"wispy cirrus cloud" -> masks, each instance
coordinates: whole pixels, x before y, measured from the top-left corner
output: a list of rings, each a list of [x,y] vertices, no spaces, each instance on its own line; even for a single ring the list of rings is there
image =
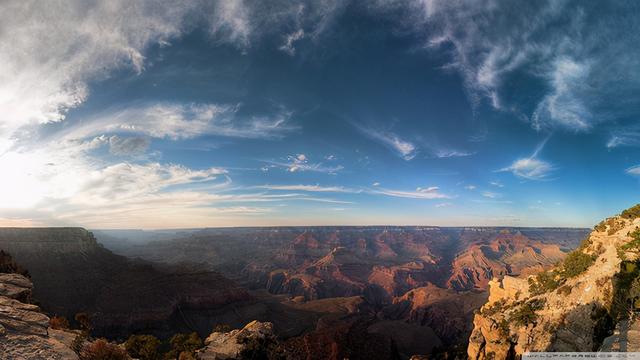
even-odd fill
[[[609,139],[606,144],[607,149],[611,149],[621,147],[636,147],[640,146],[640,130],[637,126],[633,126],[629,128],[619,128],[612,130],[610,134]]]
[[[636,176],[640,176],[640,165],[635,165],[637,166],[633,166],[626,169],[625,172],[630,175]]]
[[[374,130],[370,128],[358,127],[359,130],[372,139],[377,141],[392,150],[399,156],[405,160],[412,160],[417,154],[417,148],[415,144],[409,141],[402,139],[397,135],[391,132]]]
[[[629,69],[638,65],[638,53],[633,45],[637,43],[640,37],[634,30],[638,11],[630,1],[603,6],[565,1],[544,1],[517,5],[508,1],[493,1],[489,4],[463,0],[450,1],[444,0],[421,1],[378,0],[370,7],[378,14],[394,14],[402,29],[414,32],[422,37],[426,48],[435,51],[452,49],[450,63],[444,67],[457,70],[462,76],[472,104],[486,103],[493,108],[522,115],[517,117],[528,120],[535,129],[557,128],[573,131],[588,131],[598,124],[616,119],[615,114],[631,114],[638,104],[638,99],[631,100],[619,95],[640,90],[640,76],[630,73]],[[523,76],[541,84],[539,95],[532,99],[535,103],[533,107],[514,96],[510,84],[512,79],[522,79]]]
[[[305,185],[299,184],[297,185],[266,185],[256,186],[255,188],[270,190],[285,191],[304,191],[308,192],[347,193],[359,193],[363,191],[361,190],[348,188],[341,186],[331,186],[309,185]]]
[[[555,168],[551,163],[534,158],[523,158],[515,161],[509,166],[498,171],[507,171],[513,173],[515,176],[530,180],[542,180],[547,179],[549,175]]]
[[[501,194],[489,191],[484,191],[482,194],[482,196],[487,198],[494,199],[499,198],[502,196]]]
[[[425,199],[429,200],[438,199],[448,199],[452,197],[442,193],[441,194],[438,187],[432,187],[422,188],[418,187],[415,191],[409,191],[380,188],[373,189],[369,191],[370,193],[402,198]]]
[[[279,109],[271,116],[255,116],[247,118],[241,118],[237,116],[238,106],[207,104],[153,103],[128,106],[118,110],[113,110],[96,115],[84,121],[82,125],[75,126],[63,134],[64,138],[79,139],[101,134],[116,133],[128,133],[141,134],[156,138],[165,138],[173,140],[188,139],[204,135],[214,135],[226,137],[247,138],[276,138],[293,129],[289,122],[292,113],[284,109]]]
[[[335,174],[344,169],[343,165],[336,165],[332,166],[326,165],[321,162],[311,162],[305,154],[288,155],[285,161],[264,161],[273,166],[284,168],[289,172],[293,173],[296,172],[317,172],[322,173]]]
[[[510,172],[515,176],[529,180],[535,180],[539,181],[548,179],[549,175],[557,168],[551,163],[537,158],[549,139],[547,136],[535,149],[531,156],[515,160],[510,166],[498,170],[498,172]]]

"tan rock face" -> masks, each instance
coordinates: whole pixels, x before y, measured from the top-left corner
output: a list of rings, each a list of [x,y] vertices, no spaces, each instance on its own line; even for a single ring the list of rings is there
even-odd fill
[[[38,306],[19,301],[19,299],[31,298],[32,283],[28,278],[17,274],[0,274],[0,353],[3,359],[77,359],[76,354],[66,345],[55,337],[51,337],[48,330],[49,318],[41,312]]]
[[[247,339],[264,339],[270,337],[274,337],[273,326],[271,323],[267,322],[252,321],[242,329],[233,330],[229,332],[213,332],[205,341],[205,347],[197,352],[196,358],[200,360],[216,360],[233,359],[237,358],[245,347],[245,343]]]
[[[596,332],[602,325],[602,321],[613,321],[608,314],[613,298],[613,280],[620,271],[619,247],[631,241],[630,235],[640,223],[640,219],[619,219],[617,228],[612,231],[605,229],[592,232],[584,246],[576,250],[596,259],[585,271],[573,277],[564,277],[562,285],[541,294],[530,294],[528,281],[533,275],[520,278],[505,276],[501,280],[495,279],[490,282],[490,293],[488,301],[474,317],[474,328],[470,337],[467,352],[470,359],[509,359],[528,351],[596,351],[600,343],[594,343]],[[626,342],[626,335],[605,339],[604,344],[612,348]],[[628,326],[618,330],[618,334],[636,334]]]

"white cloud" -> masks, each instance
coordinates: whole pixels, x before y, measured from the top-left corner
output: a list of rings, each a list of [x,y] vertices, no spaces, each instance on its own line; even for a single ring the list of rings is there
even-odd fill
[[[550,134],[537,145],[534,151],[530,157],[517,159],[509,166],[499,170],[501,172],[510,172],[519,177],[530,180],[543,180],[547,179],[551,172],[555,170],[555,166],[546,161],[538,159],[538,156],[543,149],[550,138]]]
[[[439,203],[434,206],[437,208],[449,207],[453,205],[453,204],[449,202],[444,202],[446,203]]]
[[[625,146],[631,146],[635,147],[640,146],[640,130],[637,126],[629,128],[622,128],[616,129],[612,131],[608,140],[606,146],[609,149]]]
[[[451,197],[439,192],[437,187],[433,187],[428,191],[420,191],[425,189],[421,189],[417,191],[407,191],[379,188],[369,191],[373,194],[379,194],[394,197],[406,198],[421,199],[447,199]]]
[[[112,111],[94,116],[67,131],[64,136],[71,139],[80,139],[104,133],[129,133],[142,134],[156,138],[166,138],[174,140],[187,139],[203,135],[215,135],[228,137],[249,138],[268,138],[281,136],[284,132],[294,129],[287,124],[292,112],[281,109],[270,118],[266,117],[251,117],[247,119],[241,119],[236,116],[237,107],[208,104],[193,104],[155,103],[126,107],[120,110]]]
[[[416,192],[426,193],[437,192],[439,189],[440,188],[436,186],[433,186],[425,188],[420,187],[416,188]]]
[[[467,190],[472,191],[476,189],[477,187],[474,185],[468,185],[464,187]]]
[[[548,162],[534,158],[522,158],[515,161],[508,167],[502,169],[499,171],[507,171],[511,172],[516,176],[530,180],[543,180],[547,178],[550,173],[554,170],[554,166]]]
[[[49,2],[11,0],[0,3],[0,61],[3,65],[0,70],[0,138],[6,139],[19,128],[25,125],[62,121],[68,110],[84,102],[89,93],[88,82],[102,78],[114,69],[127,68],[140,72],[144,67],[144,52],[151,44],[168,41],[181,34],[185,17],[192,9],[190,2],[159,1],[142,1],[134,3],[116,0],[107,2],[87,3],[83,1]]]
[[[438,158],[442,158],[461,157],[465,157],[473,155],[473,153],[469,152],[462,151],[456,150],[452,150],[440,149],[435,151],[434,150],[434,155]]]
[[[278,48],[291,56],[294,56],[296,51],[295,46],[295,42],[296,42],[304,38],[305,33],[303,29],[298,29],[298,30],[286,36],[285,41],[283,45]]]
[[[497,193],[488,191],[486,191],[482,193],[482,196],[488,198],[493,199],[501,197],[501,195]]]
[[[625,172],[630,175],[636,176],[640,176],[640,165],[635,165],[637,166],[633,166],[627,169],[626,170]]]
[[[498,181],[492,181],[488,183],[490,184],[490,185],[501,188],[505,186],[500,182]]]
[[[381,185],[380,182],[374,182],[372,185],[372,186],[377,187]]]
[[[416,155],[417,150],[416,146],[412,143],[408,141],[402,139],[395,134],[389,132],[381,131],[377,131],[369,128],[359,127],[362,132],[371,138],[381,143],[391,149],[395,152],[406,161],[413,159]]]
[[[638,14],[631,1],[611,7],[567,1],[537,1],[516,5],[508,1],[479,2],[470,0],[377,0],[371,7],[378,16],[391,16],[402,30],[411,31],[422,37],[426,48],[435,51],[452,53],[451,62],[444,68],[457,70],[462,76],[472,104],[477,105],[484,102],[496,109],[512,113],[531,122],[535,128],[550,127],[568,129],[572,131],[587,131],[600,122],[617,120],[615,114],[630,114],[638,106],[638,100],[619,95],[640,90],[640,77],[633,71],[638,65],[637,43],[640,37],[633,29]],[[532,112],[528,102],[523,106],[518,96],[513,96],[513,84],[524,77],[533,78],[526,82],[534,87],[540,81],[540,87],[533,100],[537,105]]]
[[[331,166],[327,166],[322,163],[314,163],[310,162],[307,156],[303,154],[289,155],[286,162],[268,161],[269,165],[281,167],[287,169],[287,171],[292,173],[297,172],[303,172],[307,171],[312,172],[316,172],[334,174],[344,169],[342,165]]]
[[[591,113],[581,97],[579,97],[580,88],[584,86],[587,77],[589,73],[589,66],[582,63],[578,63],[568,58],[562,58],[554,61],[553,70],[550,76],[550,81],[553,91],[541,100],[532,116],[532,121],[535,128],[540,129],[546,126],[560,125],[569,129],[578,130],[586,130],[590,128],[592,124]]]
[[[347,188],[340,186],[331,186],[309,185],[301,185],[265,185],[255,187],[269,190],[288,191],[295,191],[318,192],[324,192],[347,193],[357,193],[362,191],[354,189]]]

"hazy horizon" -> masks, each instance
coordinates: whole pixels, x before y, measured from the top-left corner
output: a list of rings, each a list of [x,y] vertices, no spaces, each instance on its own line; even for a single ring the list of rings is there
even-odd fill
[[[634,2],[599,3],[565,2],[376,1],[365,3],[334,1],[169,1],[134,2],[3,2],[0,6],[0,164],[0,226],[78,226],[94,229],[167,229],[282,226],[433,226],[588,227],[639,202],[640,150],[639,99],[637,16],[640,11]]]

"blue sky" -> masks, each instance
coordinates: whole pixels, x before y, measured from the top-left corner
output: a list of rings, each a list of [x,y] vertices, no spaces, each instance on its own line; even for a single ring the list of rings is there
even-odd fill
[[[640,133],[638,92],[640,88],[639,7],[635,2],[595,3],[564,1],[378,1],[269,1],[199,2],[128,1],[52,3],[9,1],[0,5],[0,83],[0,193],[0,225],[77,225],[95,228],[166,228],[224,226],[380,224],[429,225],[587,226],[638,202]]]

